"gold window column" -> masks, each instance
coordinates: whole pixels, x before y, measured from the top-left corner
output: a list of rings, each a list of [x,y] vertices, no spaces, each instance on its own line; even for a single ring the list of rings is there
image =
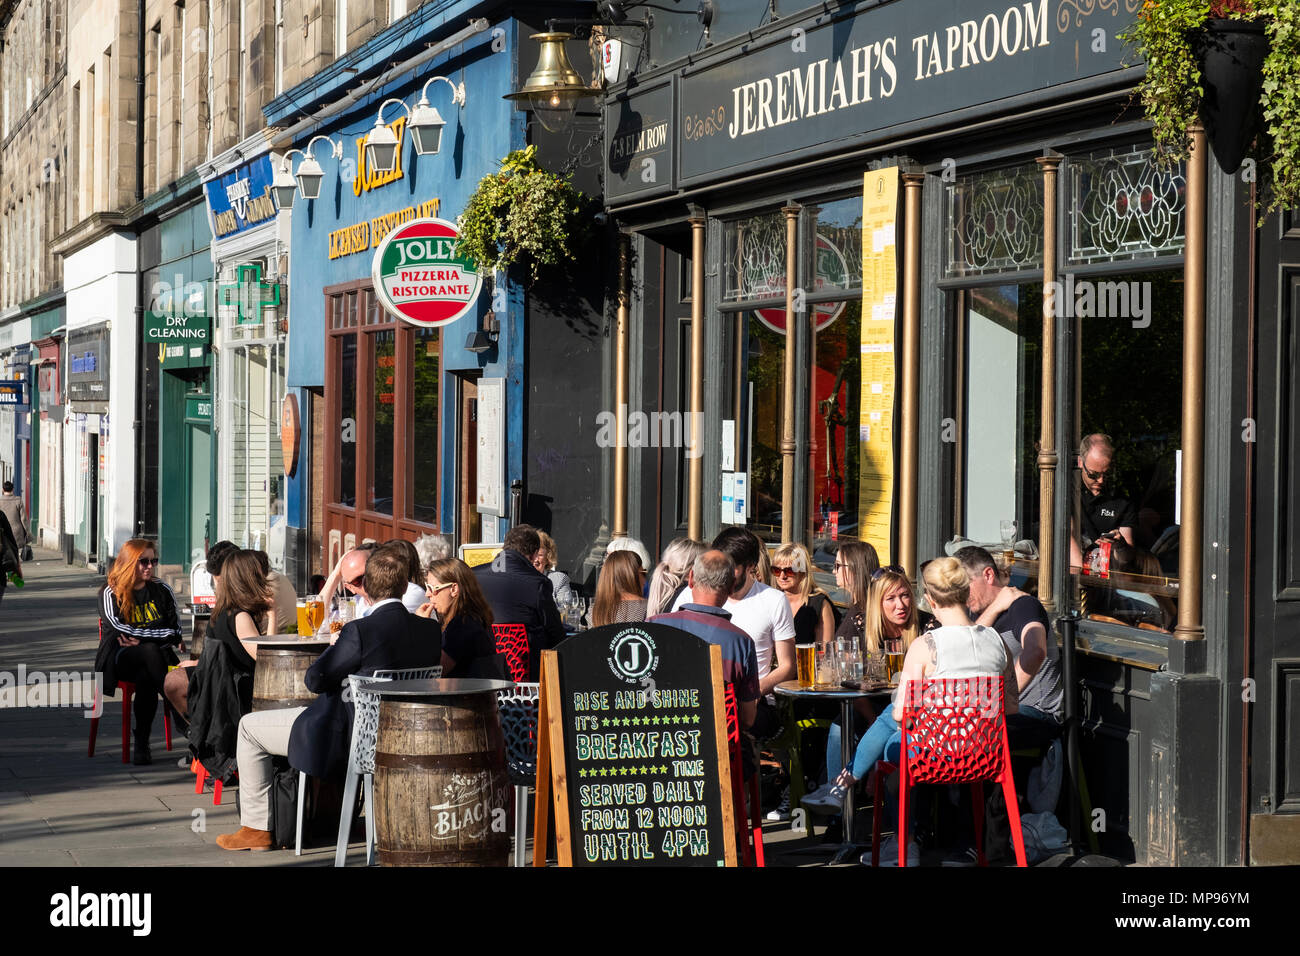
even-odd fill
[[[900,474],[899,490],[898,561],[909,579],[915,581],[917,574],[918,448],[919,409],[919,354],[921,259],[921,203],[924,174],[904,174],[903,179],[905,194],[904,211],[903,313]]]
[[[628,447],[626,443],[629,364],[628,280],[629,262],[629,235],[620,232],[618,244],[619,270],[618,282],[615,351],[615,374],[614,393],[617,438],[614,450],[614,499],[611,537],[615,538],[627,536]]]
[[[1205,635],[1202,620],[1202,576],[1204,425],[1206,238],[1206,190],[1208,174],[1207,141],[1204,129],[1198,124],[1191,128],[1192,147],[1187,167],[1186,220],[1186,247],[1184,263],[1184,330],[1182,415],[1181,518],[1179,549],[1179,592],[1178,615],[1174,636],[1182,640],[1204,640]]]
[[[796,338],[795,334],[795,286],[797,278],[797,230],[800,207],[792,203],[783,207],[786,225],[786,287],[784,373],[782,410],[783,428],[781,447],[782,459],[782,507],[781,540],[783,544],[792,542],[795,522],[794,492],[796,460],[795,415]]]
[[[1055,475],[1058,459],[1056,448],[1056,391],[1054,302],[1050,292],[1057,273],[1057,194],[1060,157],[1048,156],[1036,160],[1042,170],[1044,179],[1044,243],[1043,266],[1041,422],[1038,462],[1040,478],[1038,599],[1049,614],[1055,610],[1054,585],[1054,523]]]
[[[688,537],[698,541],[703,539],[703,457],[699,443],[703,442],[703,391],[705,272],[704,268],[706,216],[700,207],[692,206],[689,222],[692,230],[692,250],[690,404],[691,411],[689,483],[688,490]]]

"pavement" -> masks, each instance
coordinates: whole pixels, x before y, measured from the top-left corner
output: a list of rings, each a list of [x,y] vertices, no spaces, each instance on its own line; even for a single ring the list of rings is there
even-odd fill
[[[187,752],[185,737],[175,734],[171,752],[164,749],[161,706],[153,728],[153,765],[139,767],[121,762],[121,695],[106,699],[93,758],[87,757],[90,722],[87,715],[93,682],[93,662],[98,638],[97,593],[105,578],[83,568],[69,567],[57,552],[35,549],[35,561],[24,563],[25,588],[8,587],[0,604],[0,866],[327,866],[333,864],[333,845],[305,848],[301,858],[288,851],[254,853],[225,851],[214,844],[216,835],[239,829],[234,787],[224,790],[221,806],[213,806],[210,782],[203,794],[194,794],[195,775],[177,764]],[[52,707],[42,686],[48,674],[75,672],[85,675],[82,680],[59,680],[62,703]],[[353,843],[348,864],[362,863],[364,846]],[[21,695],[15,685],[22,675],[27,686]]]
[[[334,841],[305,848],[301,857],[288,850],[254,853],[225,851],[214,844],[217,835],[239,829],[234,786],[224,789],[221,806],[214,806],[210,781],[202,794],[195,794],[185,737],[175,733],[171,752],[164,749],[161,706],[152,731],[153,765],[140,767],[121,762],[121,696],[106,699],[93,757],[87,757],[95,654],[98,638],[97,593],[105,578],[83,568],[67,566],[59,553],[36,548],[34,561],[24,564],[25,588],[8,587],[0,604],[0,866],[332,866]],[[833,848],[823,844],[824,819],[799,816],[793,821],[765,824],[763,834],[768,867],[826,866]],[[348,866],[363,865],[365,845],[356,841],[349,847]],[[58,685],[58,693],[46,693],[50,675]]]

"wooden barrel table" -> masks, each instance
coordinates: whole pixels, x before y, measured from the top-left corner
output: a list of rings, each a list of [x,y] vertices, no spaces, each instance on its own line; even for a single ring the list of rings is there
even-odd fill
[[[307,706],[317,695],[307,689],[304,678],[308,669],[330,644],[328,639],[300,639],[290,634],[276,637],[262,637],[245,642],[257,645],[257,654],[254,673],[252,708],[254,712]]]
[[[510,853],[508,819],[510,784],[506,767],[504,740],[497,709],[496,692],[514,685],[498,680],[441,679],[371,683],[367,688],[381,695],[375,757],[374,791],[377,859],[384,866],[507,866]]]

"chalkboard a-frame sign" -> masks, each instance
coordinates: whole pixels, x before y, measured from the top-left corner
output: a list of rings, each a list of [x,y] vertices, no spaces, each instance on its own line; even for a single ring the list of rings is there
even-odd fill
[[[543,654],[538,733],[537,808],[534,841],[534,866],[545,866],[549,812],[553,803],[556,826],[556,849],[561,866],[736,866],[736,845],[720,649],[682,630],[659,624],[608,625],[578,634]]]

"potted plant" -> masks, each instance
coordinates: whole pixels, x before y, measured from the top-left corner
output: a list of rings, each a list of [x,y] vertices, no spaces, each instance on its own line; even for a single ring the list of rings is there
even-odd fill
[[[576,262],[591,228],[590,200],[572,186],[569,180],[541,168],[536,162],[536,146],[510,152],[500,163],[501,171],[482,177],[459,220],[458,252],[476,261],[482,272],[489,273],[518,264],[527,265],[530,284],[536,281],[544,270],[564,267]]]
[[[1151,125],[1157,151],[1163,163],[1187,158],[1190,145],[1188,127],[1199,117],[1203,119],[1218,161],[1226,171],[1235,172],[1248,155],[1260,165],[1268,209],[1300,204],[1300,4],[1294,0],[1146,0],[1133,27],[1120,38],[1133,44],[1146,63],[1146,75],[1137,88]]]

